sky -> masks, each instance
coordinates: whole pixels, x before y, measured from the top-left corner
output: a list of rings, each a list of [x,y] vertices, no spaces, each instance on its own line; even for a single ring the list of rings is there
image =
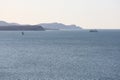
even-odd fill
[[[0,0],[0,20],[10,22],[14,22],[24,24],[34,24],[45,23],[58,22],[66,24],[75,24],[86,29],[90,29],[94,28],[99,29],[120,29],[120,0]]]

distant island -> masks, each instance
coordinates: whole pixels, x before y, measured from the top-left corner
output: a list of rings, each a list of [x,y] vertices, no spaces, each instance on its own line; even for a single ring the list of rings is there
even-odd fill
[[[74,25],[67,25],[60,23],[43,23],[35,25],[23,25],[16,23],[9,23],[4,21],[0,21],[0,30],[30,30],[39,31],[52,30],[79,30],[82,29],[78,26]]]

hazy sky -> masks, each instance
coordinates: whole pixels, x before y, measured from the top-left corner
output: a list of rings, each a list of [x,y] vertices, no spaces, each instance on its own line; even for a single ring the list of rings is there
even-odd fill
[[[67,24],[75,24],[80,26],[84,28],[119,28],[120,30],[120,0],[0,0],[0,20],[2,20],[10,22],[15,22],[25,24],[29,24],[46,23],[55,22],[59,22]]]

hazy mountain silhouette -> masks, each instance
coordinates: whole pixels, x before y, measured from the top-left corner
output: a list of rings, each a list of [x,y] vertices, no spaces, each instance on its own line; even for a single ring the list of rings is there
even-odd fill
[[[10,26],[15,25],[19,25],[21,24],[15,23],[9,23],[4,21],[0,21],[0,26]]]
[[[4,21],[0,21],[0,30],[77,30],[81,29],[81,27],[74,25],[67,25],[60,23],[43,23],[35,25],[23,25],[16,23],[9,23]]]
[[[78,26],[74,25],[67,25],[60,23],[44,23],[40,24],[37,25],[41,25],[43,28],[48,29],[58,29],[60,30],[64,29],[62,30],[67,29],[68,31],[68,29],[72,30],[70,29],[75,30],[82,29]]]

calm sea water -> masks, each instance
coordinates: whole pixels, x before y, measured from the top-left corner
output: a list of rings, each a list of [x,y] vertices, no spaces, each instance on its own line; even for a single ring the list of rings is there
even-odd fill
[[[1,31],[0,34],[0,80],[120,80],[120,30],[101,30],[98,32],[93,32],[93,33],[86,30],[82,30],[82,31],[34,31],[28,31],[24,32],[25,34],[26,35],[21,36],[21,31]]]

